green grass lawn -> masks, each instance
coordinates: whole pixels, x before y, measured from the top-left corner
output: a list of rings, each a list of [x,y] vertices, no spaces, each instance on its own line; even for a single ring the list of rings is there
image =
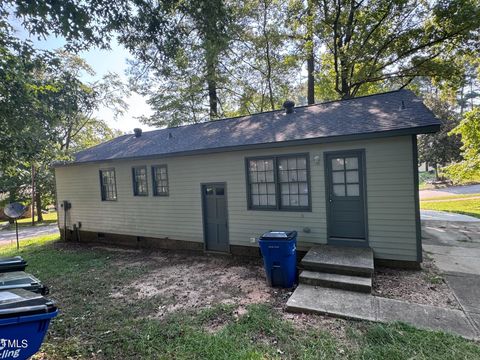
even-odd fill
[[[456,194],[440,196],[441,197],[425,198],[421,199],[421,201],[426,201],[445,200],[453,200],[451,199],[462,200],[470,198],[479,197],[480,197],[480,193],[477,193],[473,194]]]
[[[480,348],[478,344],[444,333],[418,330],[403,324],[384,325],[360,322],[341,321],[344,337],[336,335],[335,331],[319,322],[299,324],[285,318],[281,307],[266,303],[255,303],[248,305],[242,314],[235,313],[236,304],[218,305],[208,308],[196,308],[174,312],[164,317],[155,316],[164,300],[158,296],[132,301],[124,298],[112,297],[112,293],[143,276],[152,276],[158,264],[143,253],[132,254],[61,243],[55,235],[21,242],[23,246],[18,254],[14,247],[7,246],[0,248],[0,256],[21,254],[28,262],[28,271],[39,277],[51,290],[50,296],[56,300],[60,309],[60,314],[52,323],[38,359],[263,359],[417,359],[480,359]],[[127,261],[135,262],[135,266],[124,266]],[[322,318],[311,314],[308,319]]]
[[[57,221],[57,212],[49,212],[51,213],[43,214],[43,220],[42,222],[38,222],[36,216],[35,219],[35,226],[41,226],[49,224],[56,223]],[[18,220],[18,223],[19,227],[22,226],[31,226],[31,218],[23,218]],[[4,224],[4,225],[8,223],[9,222],[4,221],[0,223],[0,225]],[[15,226],[16,225],[12,224],[8,226],[10,228],[14,228]]]
[[[469,199],[468,198],[460,200],[442,201],[428,201],[422,200],[420,203],[420,208],[426,210],[433,210],[451,212],[463,214],[475,217],[480,218],[480,199]]]

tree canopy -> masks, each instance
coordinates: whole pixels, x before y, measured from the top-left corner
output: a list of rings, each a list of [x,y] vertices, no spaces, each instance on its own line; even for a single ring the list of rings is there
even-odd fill
[[[469,133],[459,129],[460,119],[474,119],[479,96],[478,81],[480,42],[480,2],[476,0],[291,0],[287,2],[278,0],[125,0],[67,1],[45,0],[4,0],[0,5],[0,162],[6,163],[12,153],[18,158],[27,159],[53,141],[65,152],[91,142],[80,137],[102,134],[102,123],[92,117],[92,111],[103,103],[121,110],[124,105],[121,99],[126,89],[112,75],[96,84],[85,84],[78,79],[78,71],[89,71],[87,65],[74,56],[35,50],[29,43],[16,40],[8,24],[9,17],[17,17],[29,32],[41,38],[53,34],[63,36],[67,41],[66,50],[75,51],[95,46],[106,48],[114,38],[130,52],[133,58],[129,69],[130,88],[146,96],[154,114],[141,120],[151,126],[175,126],[276,109],[288,98],[302,104],[335,99],[344,99],[372,93],[408,87],[420,94],[445,126],[439,134],[423,136],[419,142],[421,160],[444,165],[470,155],[464,146],[460,154],[459,145]]]

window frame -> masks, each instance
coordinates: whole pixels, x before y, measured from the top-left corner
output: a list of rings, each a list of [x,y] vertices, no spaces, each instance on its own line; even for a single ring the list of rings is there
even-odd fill
[[[152,184],[153,196],[166,197],[170,195],[170,185],[168,170],[168,165],[166,164],[160,164],[158,165],[152,165],[151,168]],[[166,172],[167,190],[167,192],[160,192],[160,194],[157,190],[157,183],[155,175],[156,169],[162,169],[160,168],[165,168]]]
[[[99,169],[100,190],[101,196],[101,201],[116,201],[118,200],[118,196],[116,178],[116,173],[115,168],[105,168],[103,169]],[[113,172],[114,188],[115,194],[115,198],[108,198],[107,199],[106,194],[104,191],[103,177],[102,173],[107,171],[109,171]]]
[[[132,179],[133,195],[136,196],[141,196],[143,197],[148,196],[148,173],[147,166],[145,165],[141,165],[139,166],[133,166],[131,172],[132,170]],[[139,169],[144,169],[145,171],[145,193],[139,193],[138,190],[137,181],[136,170],[138,170]]]
[[[292,153],[276,155],[269,155],[249,157],[245,157],[245,179],[246,185],[247,207],[248,210],[276,211],[303,212],[312,212],[311,182],[310,153],[306,152],[307,153]],[[281,206],[281,183],[279,180],[279,172],[278,165],[280,159],[286,159],[294,157],[305,157],[306,161],[306,166],[307,178],[306,180],[308,188],[308,206]],[[273,160],[273,167],[275,191],[276,206],[268,205],[252,205],[252,198],[250,177],[249,162],[252,160]],[[297,181],[297,183],[303,182],[305,181]]]

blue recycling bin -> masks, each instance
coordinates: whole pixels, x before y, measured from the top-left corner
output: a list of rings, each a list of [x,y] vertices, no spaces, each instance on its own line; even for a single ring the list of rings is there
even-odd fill
[[[292,288],[294,286],[296,278],[296,251],[297,231],[271,231],[262,235],[259,239],[259,244],[263,258],[268,285],[274,287]]]
[[[50,300],[45,298],[39,294],[22,289],[13,289],[6,291],[0,291],[0,359],[10,359],[21,360],[29,358],[37,352],[40,348],[49,326],[51,319],[58,315],[58,311],[54,303]]]

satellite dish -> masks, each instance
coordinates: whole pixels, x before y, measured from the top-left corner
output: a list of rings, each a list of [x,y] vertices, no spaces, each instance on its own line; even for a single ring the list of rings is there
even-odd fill
[[[22,216],[25,212],[27,208],[21,204],[19,203],[9,203],[4,209],[4,211],[5,215],[11,218],[16,219]]]
[[[15,220],[16,233],[17,247],[17,251],[19,248],[18,225],[17,220],[17,219],[24,214],[27,208],[28,207],[26,207],[19,203],[9,203],[4,209],[4,214],[10,218],[16,219]]]

